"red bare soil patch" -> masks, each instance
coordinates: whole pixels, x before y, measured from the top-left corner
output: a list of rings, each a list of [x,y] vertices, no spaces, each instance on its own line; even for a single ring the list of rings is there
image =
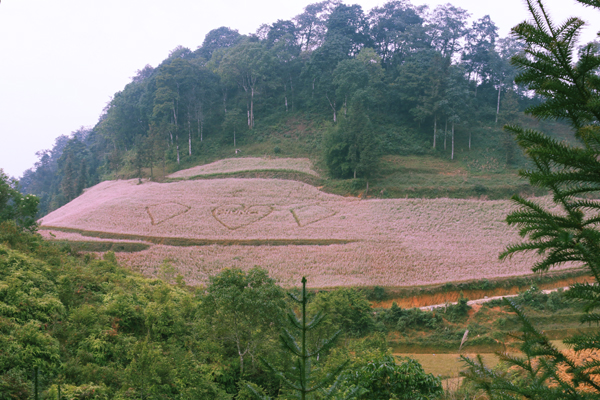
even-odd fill
[[[475,304],[473,305],[472,305],[470,310],[468,312],[468,317],[470,318],[481,309],[482,305],[480,304]]]
[[[447,303],[457,302],[461,295],[470,300],[481,299],[487,297],[512,295],[517,294],[523,291],[523,287],[514,286],[507,288],[496,288],[488,290],[472,290],[452,291],[439,293],[418,295],[407,297],[397,297],[385,301],[373,303],[373,307],[378,308],[390,308],[394,302],[402,308],[414,308]],[[586,276],[580,276],[558,280],[554,282],[539,285],[539,289],[552,289],[564,287],[577,283],[592,282],[593,278]]]

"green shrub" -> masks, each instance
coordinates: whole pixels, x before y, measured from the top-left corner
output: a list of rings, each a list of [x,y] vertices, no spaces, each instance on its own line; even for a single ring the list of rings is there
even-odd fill
[[[375,322],[373,316],[373,311],[369,302],[364,294],[360,291],[350,288],[342,288],[334,291],[324,292],[319,292],[314,299],[309,305],[311,313],[321,309],[327,316],[323,326],[328,328],[331,331],[343,330],[345,334],[356,337],[361,337],[373,331]]]
[[[430,329],[437,329],[443,322],[442,318],[438,315],[436,313],[424,311],[417,308],[411,308],[413,309],[403,310],[401,315],[397,322],[396,327],[397,331],[403,331],[407,329],[425,328]]]
[[[468,313],[471,308],[468,304],[468,299],[461,297],[456,304],[450,305],[446,308],[446,318],[452,322],[456,322],[463,319],[468,316]]]
[[[367,298],[372,301],[382,301],[386,299],[386,293],[385,288],[384,288],[380,286],[374,286],[371,290],[367,291]]]
[[[355,369],[346,375],[348,382],[366,389],[366,392],[358,396],[358,399],[381,400],[395,399],[402,400],[425,400],[435,398],[443,392],[441,380],[431,374],[427,374],[416,360],[406,358],[397,363],[393,356],[387,355],[380,358],[368,360],[366,365]]]

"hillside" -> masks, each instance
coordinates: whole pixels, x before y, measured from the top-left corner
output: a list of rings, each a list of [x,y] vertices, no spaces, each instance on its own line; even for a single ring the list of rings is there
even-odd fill
[[[518,240],[518,235],[503,222],[512,205],[507,200],[489,201],[462,199],[362,199],[325,193],[313,186],[293,180],[250,178],[217,178],[184,180],[160,183],[134,180],[106,181],[86,190],[81,196],[41,219],[42,232],[47,238],[74,242],[103,240],[122,241],[141,241],[147,245],[117,253],[120,261],[151,276],[156,276],[168,264],[190,284],[199,285],[226,266],[247,269],[259,264],[284,286],[290,286],[305,275],[318,287],[377,285],[395,287],[517,275],[530,273],[532,260],[515,257],[508,261],[498,262],[498,255],[507,244]],[[236,172],[249,163],[247,159],[222,161],[205,169],[214,173],[220,165]],[[306,166],[301,161],[291,160],[285,166],[287,170]],[[196,176],[197,169],[179,172],[178,176]],[[285,160],[279,159],[279,169]]]
[[[518,71],[510,64],[511,57],[521,52],[523,44],[511,37],[501,38],[491,16],[472,21],[466,10],[447,4],[428,9],[405,2],[391,1],[368,10],[333,0],[307,5],[303,12],[290,20],[264,25],[254,34],[242,35],[233,27],[213,28],[196,48],[177,47],[156,66],[146,65],[110,100],[94,127],[84,127],[59,137],[52,149],[39,151],[39,161],[19,179],[22,192],[40,196],[40,217],[70,202],[85,189],[105,180],[143,178],[159,181],[171,173],[235,156],[256,157],[311,158],[325,182],[318,182],[327,192],[345,195],[367,191],[388,198],[463,198],[486,196],[490,199],[507,199],[515,193],[533,194],[532,189],[518,180],[517,170],[528,165],[509,134],[501,128],[506,124],[520,124],[536,128],[557,138],[569,140],[574,136],[564,123],[537,124],[522,113],[542,99],[513,81]],[[291,178],[284,171],[267,177]],[[397,160],[412,156],[408,166]],[[436,177],[428,173],[433,164]]]

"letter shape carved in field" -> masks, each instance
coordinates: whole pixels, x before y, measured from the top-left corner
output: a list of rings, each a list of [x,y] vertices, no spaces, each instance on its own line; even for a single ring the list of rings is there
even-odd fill
[[[273,209],[272,207],[264,205],[257,205],[247,206],[240,204],[235,205],[226,205],[215,208],[212,213],[214,218],[220,223],[228,229],[233,230],[249,225],[258,221],[269,215]]]
[[[303,227],[310,224],[323,220],[332,216],[336,214],[336,212],[324,207],[317,205],[310,205],[306,206],[302,206],[294,208],[290,210],[295,220],[299,227]]]
[[[166,203],[148,206],[147,205],[146,210],[150,218],[152,225],[157,225],[170,219],[185,213],[190,210],[190,207],[178,203],[170,202]]]

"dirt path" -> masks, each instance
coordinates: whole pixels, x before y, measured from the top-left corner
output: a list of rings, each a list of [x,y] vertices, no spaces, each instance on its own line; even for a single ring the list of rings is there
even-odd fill
[[[518,296],[518,294],[511,294],[513,295],[495,296],[489,297],[485,296],[485,297],[481,299],[469,300],[467,303],[469,306],[478,305],[494,300],[498,300],[498,299],[514,297]],[[449,305],[454,305],[458,302],[448,302],[448,303],[432,305],[420,307],[418,308],[425,311],[430,311],[437,308],[447,307]],[[560,290],[569,290],[569,286],[566,287],[543,290],[540,292],[547,294]]]

